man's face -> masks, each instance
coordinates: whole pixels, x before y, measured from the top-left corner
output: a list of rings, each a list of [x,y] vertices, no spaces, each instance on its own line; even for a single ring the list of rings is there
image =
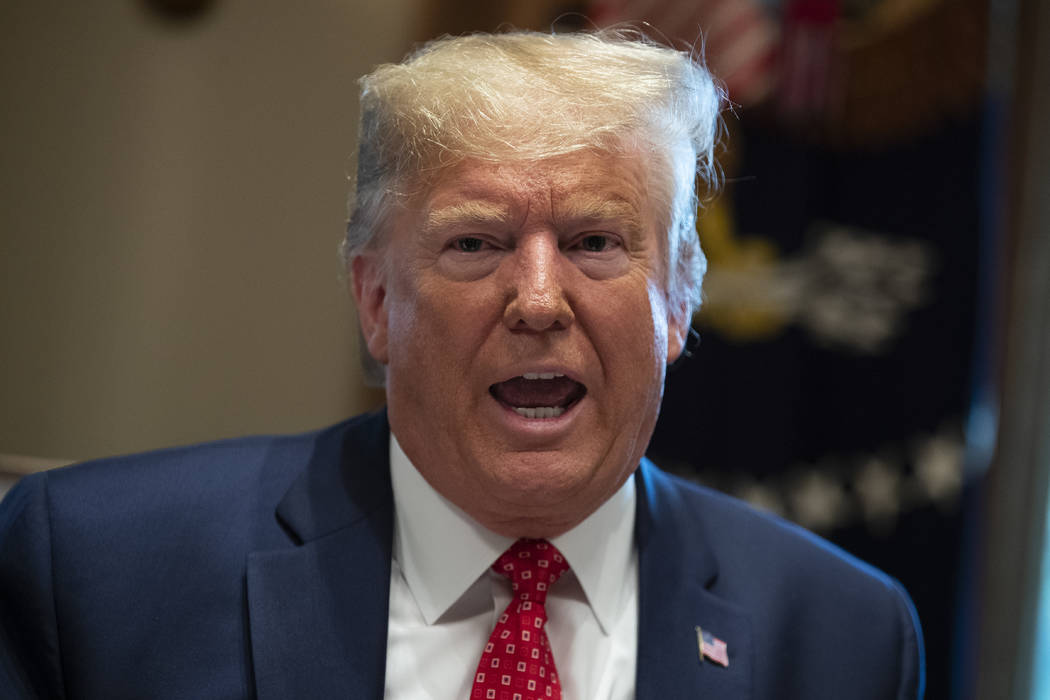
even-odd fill
[[[609,498],[635,469],[646,448],[658,414],[665,368],[681,351],[687,320],[669,312],[664,291],[666,235],[650,202],[648,174],[639,159],[584,153],[525,164],[498,165],[469,160],[455,167],[393,219],[380,250],[353,261],[355,294],[369,351],[386,366],[390,426],[407,455],[435,489],[488,528],[510,536],[550,537],[573,527]]]

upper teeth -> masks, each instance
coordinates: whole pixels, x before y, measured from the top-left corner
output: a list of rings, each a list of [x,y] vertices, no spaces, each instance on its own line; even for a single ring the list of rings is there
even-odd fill
[[[565,376],[562,373],[546,372],[541,373],[531,372],[527,372],[522,375],[525,380],[552,379]]]

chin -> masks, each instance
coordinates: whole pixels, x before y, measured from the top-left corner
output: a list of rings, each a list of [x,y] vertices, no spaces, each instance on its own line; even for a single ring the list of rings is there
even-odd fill
[[[601,465],[578,455],[568,455],[556,451],[552,452],[521,452],[509,454],[498,460],[499,468],[489,472],[502,501],[527,505],[548,505],[562,503],[568,500],[590,501],[588,490],[613,492],[621,480],[611,473],[606,474],[610,483],[603,488],[601,476],[604,472]]]

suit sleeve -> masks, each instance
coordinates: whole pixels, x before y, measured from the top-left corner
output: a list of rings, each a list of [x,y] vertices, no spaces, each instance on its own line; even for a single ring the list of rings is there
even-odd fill
[[[47,475],[43,473],[24,477],[9,493],[0,505],[0,688],[8,689],[11,698],[63,698],[64,694],[52,577],[50,516],[48,505]]]
[[[900,657],[900,676],[897,696],[899,700],[912,700],[923,698],[925,690],[925,651],[921,627],[916,610],[904,588],[898,582],[893,581],[900,633],[899,653]]]

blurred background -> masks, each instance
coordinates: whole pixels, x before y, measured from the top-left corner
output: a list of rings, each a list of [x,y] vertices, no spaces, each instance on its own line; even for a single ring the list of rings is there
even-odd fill
[[[1047,478],[1050,456],[1050,7],[1039,0],[598,0],[588,2],[429,0],[283,2],[279,0],[12,0],[0,8],[0,493],[27,472],[93,457],[236,435],[313,429],[378,405],[383,397],[360,383],[354,314],[337,261],[357,124],[356,77],[437,34],[512,27],[552,30],[631,23],[663,41],[702,54],[728,91],[721,162],[727,184],[697,226],[712,264],[691,357],[673,367],[650,456],[669,471],[718,487],[811,528],[902,580],[915,600],[928,642],[928,698],[1050,698],[1050,602],[1040,598],[1050,573],[1047,557]]]

